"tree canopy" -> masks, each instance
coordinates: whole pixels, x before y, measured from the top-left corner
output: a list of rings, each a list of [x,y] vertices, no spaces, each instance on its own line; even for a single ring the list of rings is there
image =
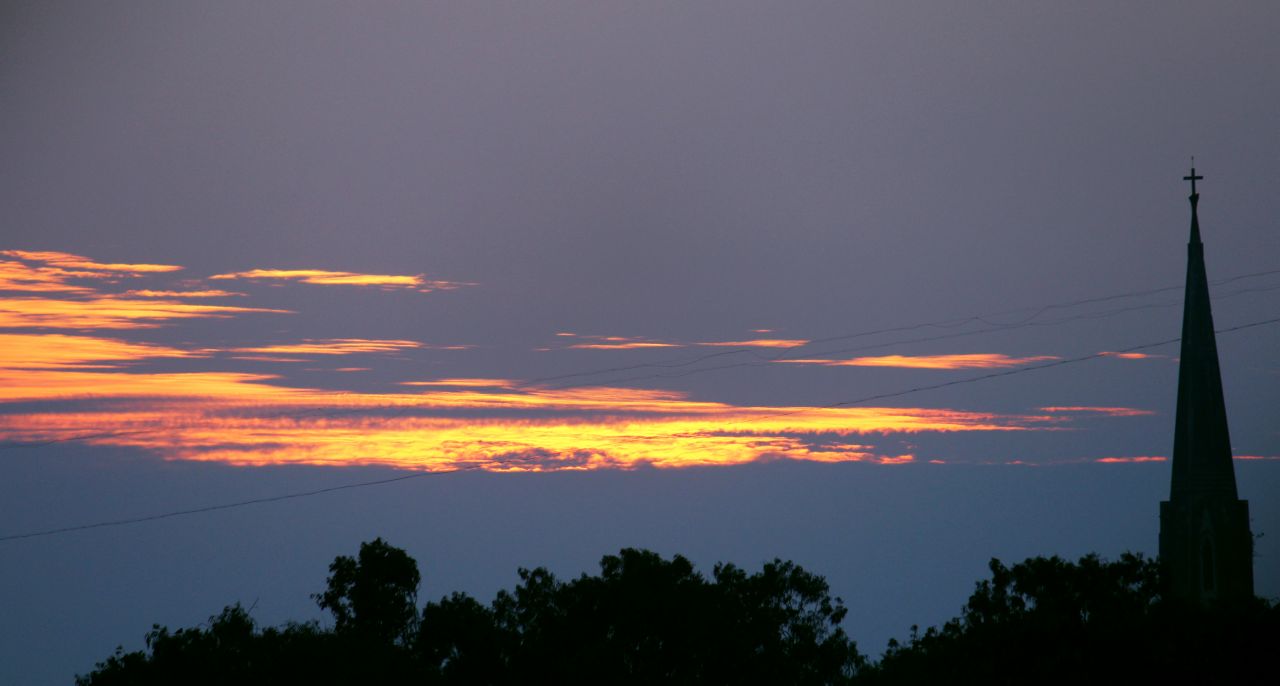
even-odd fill
[[[1163,598],[1159,562],[1127,553],[1112,563],[1090,554],[1073,563],[1057,557],[1035,557],[1009,567],[994,559],[989,563],[991,578],[979,582],[958,617],[921,634],[915,626],[907,643],[892,641],[879,662],[860,676],[868,684],[953,683],[1086,683],[1090,681],[1149,683],[1159,679],[1195,683],[1249,683],[1274,670],[1272,647],[1280,637],[1280,608],[1260,600],[1242,606],[1210,609],[1184,606]]]
[[[764,684],[1075,683],[1085,680],[1150,682],[1159,679],[1247,683],[1274,671],[1271,651],[1280,635],[1280,608],[1265,601],[1216,611],[1178,606],[1163,599],[1158,563],[1130,553],[1110,562],[1090,554],[1073,563],[1057,557],[1036,557],[1011,566],[991,560],[991,578],[979,581],[958,617],[922,633],[914,626],[906,642],[891,641],[878,663],[865,659],[840,626],[847,610],[821,577],[778,559],[751,573],[731,564],[719,564],[706,576],[685,558],[629,548],[602,558],[599,572],[563,581],[544,568],[518,570],[519,583],[487,604],[459,592],[417,608],[419,573],[414,559],[378,538],[361,546],[357,557],[338,556],[330,566],[326,589],[313,598],[334,617],[332,629],[313,622],[261,628],[239,604],[227,607],[204,626],[173,631],[156,625],[147,636],[145,651],[118,651],[76,682],[82,685],[349,683],[396,684]]]
[[[260,629],[239,604],[226,608],[205,626],[175,631],[156,626],[147,636],[147,650],[114,654],[76,682],[83,685],[202,683],[269,684],[306,680],[315,683],[518,684],[532,683],[691,684],[848,684],[864,661],[839,625],[846,612],[840,600],[831,598],[826,581],[790,562],[775,560],[753,574],[723,563],[707,578],[681,555],[668,559],[650,551],[627,549],[601,559],[599,574],[563,581],[544,568],[518,570],[519,583],[487,605],[458,592],[416,609],[419,575],[416,564],[406,553],[379,539],[362,545],[357,557],[338,556],[330,566],[326,590],[313,596],[335,619],[331,630],[312,623]]]

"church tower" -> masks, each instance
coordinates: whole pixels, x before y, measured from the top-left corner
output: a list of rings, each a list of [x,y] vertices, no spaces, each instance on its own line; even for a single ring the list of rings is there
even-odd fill
[[[1247,501],[1238,499],[1204,260],[1197,210],[1199,197],[1194,183],[1204,177],[1196,176],[1194,165],[1187,180],[1191,181],[1191,223],[1187,265],[1170,497],[1160,505],[1159,557],[1171,596],[1203,606],[1230,604],[1253,596],[1252,545]]]

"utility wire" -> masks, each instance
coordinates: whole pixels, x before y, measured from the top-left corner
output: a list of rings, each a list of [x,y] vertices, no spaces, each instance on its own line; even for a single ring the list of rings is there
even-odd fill
[[[1002,331],[1010,331],[1033,326],[1054,326],[1081,320],[1098,319],[1136,311],[1178,306],[1179,302],[1163,302],[1138,305],[1099,312],[1086,312],[1046,321],[1026,321],[1009,324],[989,324],[988,328],[897,340],[842,348],[811,353],[816,359],[833,355],[887,348],[900,345],[960,338]],[[747,367],[762,367],[789,360],[782,356],[767,357],[759,356],[762,361],[744,361],[697,368],[676,372],[661,372],[595,381],[588,381],[550,386],[546,390],[562,390],[579,387],[623,384],[646,380],[681,378],[707,372]],[[1219,300],[1254,292],[1280,289],[1280,286],[1242,289],[1218,296],[1213,300]],[[899,327],[900,330],[922,327]],[[851,336],[825,340],[837,340]]]
[[[0,542],[50,536],[93,529],[122,526],[188,515],[231,509],[254,505],[307,497],[338,491],[381,485],[413,479],[461,471],[456,470],[420,472],[384,479],[352,483],[312,490],[246,500],[175,511],[152,515],[84,524],[18,534],[0,536]]]
[[[1178,285],[1126,292],[1038,306],[1011,309],[984,314],[906,325],[902,325],[814,339],[783,348],[777,355],[765,355],[750,347],[735,348],[689,357],[676,358],[539,377],[525,381],[521,387],[533,386],[553,381],[649,368],[679,368],[693,365],[706,360],[733,355],[748,354],[767,361],[780,360],[801,349],[820,344],[890,333],[904,332],[926,328],[954,328],[972,323],[980,323],[996,329],[1013,327],[1028,323],[1049,311],[1180,290],[1185,286]],[[1279,274],[1279,269],[1237,275],[1210,282],[1211,286],[1220,286],[1246,279]],[[1026,312],[1031,313],[1016,321],[1001,323],[990,321],[995,317]],[[1271,290],[1269,287],[1256,290]]]
[[[129,525],[200,513],[231,509],[253,505],[307,497],[333,492],[381,485],[429,476],[455,472],[463,470],[450,470],[446,472],[419,472],[391,478],[353,483],[318,489],[169,512],[148,516],[106,521],[10,535],[0,536],[0,543],[14,540],[44,537],[85,530]],[[879,394],[818,406],[754,417],[724,424],[728,426],[765,419],[797,415],[825,409],[830,409],[901,396],[948,387],[968,384],[1087,361],[1116,353],[1125,353],[1154,348],[1179,342],[1181,337],[1137,345],[1114,351],[1101,352],[1030,366],[996,372],[935,384],[915,387],[899,391]],[[1214,334],[1225,334],[1280,322],[1280,317],[1217,330]]]
[[[924,391],[974,383],[1029,372],[1078,363],[1094,359],[1155,348],[1180,342],[1181,336],[1161,341],[1142,344],[1112,351],[1098,352],[1071,358],[1066,358],[1029,366],[993,372],[972,377],[910,388],[905,390],[884,393],[818,406],[802,408],[792,411],[752,417],[748,420],[725,423],[727,425],[772,418],[797,415],[819,410],[836,408],[902,396]],[[1280,317],[1217,330],[1214,334],[1224,334],[1280,322]]]

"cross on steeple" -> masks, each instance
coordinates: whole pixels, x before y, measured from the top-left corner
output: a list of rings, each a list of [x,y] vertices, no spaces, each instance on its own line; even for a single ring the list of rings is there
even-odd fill
[[[1197,194],[1195,182],[1198,180],[1203,180],[1204,177],[1196,175],[1194,164],[1194,157],[1192,157],[1191,175],[1184,177],[1184,180],[1189,180],[1191,183],[1191,192],[1193,196]]]

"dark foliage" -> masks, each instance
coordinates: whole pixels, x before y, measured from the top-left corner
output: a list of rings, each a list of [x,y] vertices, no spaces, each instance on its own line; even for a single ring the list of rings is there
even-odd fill
[[[156,626],[147,636],[147,650],[113,655],[76,683],[83,685],[351,683],[502,684],[550,683],[565,684],[848,684],[863,663],[854,645],[838,626],[846,611],[838,599],[831,599],[824,579],[778,559],[751,575],[731,565],[718,565],[708,580],[680,555],[668,560],[652,552],[627,549],[601,560],[601,573],[561,582],[545,569],[519,570],[521,582],[486,606],[463,594],[453,594],[416,611],[417,566],[407,554],[379,540],[362,545],[357,558],[338,557],[331,566],[327,589],[314,598],[334,616],[333,631],[312,623],[260,629],[239,605],[229,607],[203,627],[174,631]]]
[[[959,617],[921,634],[914,627],[908,644],[892,641],[879,664],[864,670],[859,681],[871,684],[961,683],[1013,684],[1034,683],[1147,683],[1167,679],[1172,683],[1273,683],[1276,673],[1273,649],[1280,637],[1280,608],[1260,600],[1240,606],[1209,609],[1180,606],[1161,598],[1158,563],[1127,553],[1117,561],[1106,562],[1091,554],[1072,564],[1057,557],[1029,559],[1010,568],[993,559],[990,564],[992,579],[979,582]]]
[[[831,596],[824,579],[777,559],[753,574],[723,563],[706,578],[681,556],[666,559],[649,551],[627,549],[602,559],[600,573],[562,582],[545,569],[519,570],[520,583],[487,606],[464,594],[453,594],[416,611],[417,565],[409,556],[379,539],[362,545],[357,558],[338,557],[330,567],[327,589],[314,597],[335,617],[332,631],[311,623],[260,629],[239,605],[229,607],[202,627],[173,631],[157,626],[147,636],[147,650],[113,655],[76,683],[83,685],[220,684],[730,684],[1117,683],[1275,683],[1274,647],[1280,640],[1280,608],[1264,601],[1214,610],[1181,607],[1162,599],[1157,563],[1132,554],[1111,563],[1090,555],[1074,563],[1055,557],[1030,559],[1010,567],[992,559],[990,579],[979,582],[958,618],[890,645],[879,663],[868,665],[839,626],[847,610]]]
[[[321,608],[329,611],[334,615],[336,632],[349,635],[353,640],[375,644],[407,644],[412,640],[417,624],[417,594],[420,578],[416,562],[405,552],[377,538],[372,542],[362,543],[357,558],[338,556],[330,566],[326,592],[312,595]]]

